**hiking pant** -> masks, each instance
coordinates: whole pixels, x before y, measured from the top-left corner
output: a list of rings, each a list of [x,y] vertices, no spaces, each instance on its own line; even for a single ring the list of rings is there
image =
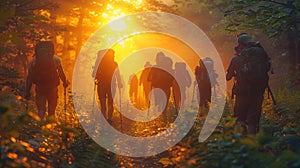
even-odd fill
[[[210,83],[202,83],[198,84],[199,98],[199,106],[202,107],[209,107],[209,105],[211,101],[211,87]]]
[[[38,87],[36,87],[36,103],[38,110],[38,114],[41,120],[42,118],[43,120],[46,110],[46,102],[48,105],[48,116],[51,116],[55,114],[55,110],[57,105],[58,94],[58,90],[57,87],[53,87],[55,88],[48,90],[50,89],[45,90]]]
[[[258,94],[248,93],[250,94],[238,95],[236,97],[236,102],[237,122],[244,124],[247,124],[248,128],[247,133],[253,135],[255,135],[258,131],[259,126],[259,122],[261,115],[263,98],[263,94]]]
[[[149,108],[150,104],[149,100],[150,96],[149,94],[151,90],[151,84],[149,83],[143,83],[143,95],[144,99],[143,97],[145,103],[147,104],[146,107]]]
[[[113,99],[110,84],[109,86],[99,85],[98,84],[97,90],[100,102],[101,107],[101,111],[104,115],[106,119],[110,122],[112,118],[113,110]],[[107,114],[106,112],[107,110]]]

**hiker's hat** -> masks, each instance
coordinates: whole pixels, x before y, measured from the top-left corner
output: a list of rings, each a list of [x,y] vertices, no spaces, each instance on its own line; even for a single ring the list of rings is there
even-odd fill
[[[144,68],[147,68],[152,66],[149,61],[147,61],[144,66]]]
[[[256,42],[247,34],[242,34],[238,36],[238,43],[241,44],[246,45],[252,42]]]

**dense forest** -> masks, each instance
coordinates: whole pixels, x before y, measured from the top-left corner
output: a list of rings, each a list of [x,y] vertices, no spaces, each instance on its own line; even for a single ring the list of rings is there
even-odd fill
[[[0,167],[279,167],[300,167],[300,15],[300,2],[296,0],[180,0],[117,0],[89,1],[79,0],[69,1],[39,0],[3,0],[0,5],[0,90]],[[235,52],[234,48],[237,43],[237,34],[244,32],[248,33],[263,46],[271,59],[272,66],[269,83],[277,103],[275,105],[267,92],[262,107],[262,115],[260,121],[260,132],[255,136],[244,136],[235,125],[236,119],[233,115],[234,107],[231,95],[232,81],[228,82],[226,103],[222,117],[218,125],[211,136],[202,143],[197,140],[205,119],[203,115],[198,115],[192,128],[184,138],[174,146],[163,152],[156,155],[144,157],[132,157],[119,155],[108,150],[97,144],[86,132],[80,123],[78,114],[74,107],[74,92],[72,92],[72,82],[73,72],[77,58],[84,45],[97,30],[116,18],[146,11],[163,12],[175,14],[188,20],[201,29],[210,39],[220,55],[225,72]],[[34,57],[36,43],[42,40],[52,40],[55,48],[55,54],[61,58],[66,77],[71,82],[65,93],[62,84],[58,88],[59,97],[55,116],[41,120],[38,115],[33,90],[29,100],[25,100],[25,88],[30,59]],[[167,125],[159,122],[152,125],[127,125],[122,128],[133,126],[126,133],[133,136],[151,136],[156,131],[162,129]],[[130,123],[125,119],[115,125]],[[167,109],[174,112],[174,107]]]

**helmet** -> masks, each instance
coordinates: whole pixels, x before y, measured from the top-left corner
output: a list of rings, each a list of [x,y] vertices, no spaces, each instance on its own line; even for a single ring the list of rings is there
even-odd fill
[[[239,44],[248,45],[246,44],[250,43],[255,41],[247,34],[242,34],[238,36],[238,42]]]

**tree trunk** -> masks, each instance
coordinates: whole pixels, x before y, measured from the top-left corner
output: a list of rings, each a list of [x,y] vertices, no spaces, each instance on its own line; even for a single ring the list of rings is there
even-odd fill
[[[67,30],[65,30],[64,35],[64,41],[62,54],[64,58],[64,59],[68,59],[69,61],[70,57],[69,47],[70,41],[70,29],[69,31],[70,27],[69,26],[70,18],[71,17],[67,16],[66,21]]]
[[[79,19],[77,26],[77,43],[75,57],[77,58],[78,55],[81,49],[82,45],[82,34],[83,20],[85,16],[85,8],[81,8],[81,11]]]

